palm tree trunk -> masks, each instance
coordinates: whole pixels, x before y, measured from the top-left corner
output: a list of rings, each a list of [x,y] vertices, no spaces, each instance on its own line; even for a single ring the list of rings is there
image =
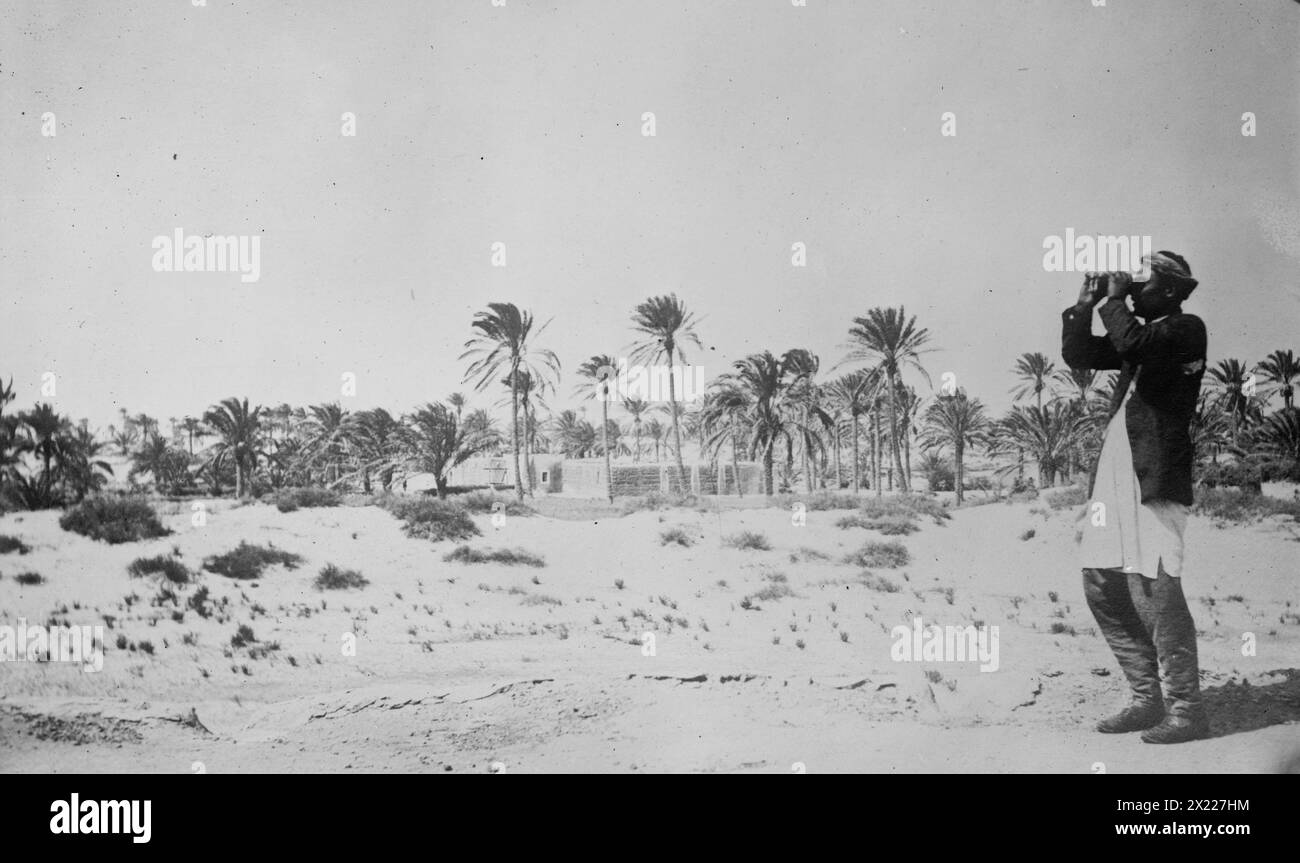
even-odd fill
[[[528,498],[534,498],[536,486],[534,464],[531,453],[535,443],[535,434],[533,409],[528,402],[524,404],[524,420],[525,424],[523,445],[524,453],[524,467]]]
[[[963,455],[964,451],[963,442],[959,435],[954,447],[956,464],[955,467],[955,482],[956,502],[959,507],[964,502],[963,487],[964,468],[963,461]]]
[[[852,417],[853,439],[852,488],[855,495],[860,492],[859,441],[859,424],[858,415],[855,413]]]
[[[674,370],[672,352],[667,352],[668,363],[670,399],[670,406],[672,410],[672,421],[676,451],[675,455],[679,478],[679,485],[680,493],[684,496],[690,493],[688,485],[688,480],[682,456],[680,425],[675,392]]]
[[[880,481],[880,458],[881,454],[880,437],[880,406],[878,400],[873,407],[874,413],[872,427],[872,486],[877,497],[883,496]]]
[[[524,489],[521,476],[520,459],[519,412],[519,406],[517,378],[517,366],[512,369],[510,378],[511,382],[512,414],[512,427],[511,431],[514,467],[514,475],[517,499],[522,501],[524,497]]]
[[[743,493],[739,471],[738,456],[738,427],[733,421],[732,448],[733,481],[735,482],[737,497],[743,497]]]
[[[910,457],[910,420],[904,419],[903,440],[906,473],[903,475],[908,478],[908,482],[905,483],[904,490],[910,490],[910,476],[911,472]]]
[[[763,456],[765,491],[766,496],[771,497],[774,493],[774,458],[771,444],[765,448]]]
[[[611,504],[613,501],[611,456],[608,441],[608,391],[602,401],[602,438],[606,471],[607,498]]]
[[[891,424],[890,446],[894,464],[899,476],[899,483],[901,490],[908,491],[908,486],[904,471],[897,433],[898,425],[898,420],[895,393],[895,375],[892,369],[888,372],[888,399]]]
[[[813,494],[813,460],[809,459],[809,409],[805,406],[803,410],[803,434],[801,435],[800,448],[803,459],[803,487],[809,494]]]
[[[839,432],[838,420],[833,430],[835,476],[836,480],[835,487],[835,491],[839,491],[842,486],[841,453],[841,444]]]

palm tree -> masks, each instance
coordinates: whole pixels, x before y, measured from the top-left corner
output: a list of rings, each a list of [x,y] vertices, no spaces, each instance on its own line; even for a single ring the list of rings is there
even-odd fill
[[[584,379],[576,388],[576,393],[586,398],[596,398],[600,400],[602,412],[601,432],[605,466],[607,499],[613,503],[612,466],[609,439],[609,424],[608,409],[611,396],[611,379],[615,373],[616,360],[607,355],[594,355],[577,369],[579,376]]]
[[[1076,403],[1057,402],[1043,408],[1013,406],[1010,411],[993,429],[991,443],[994,452],[1024,451],[1030,453],[1039,464],[1039,487],[1047,487],[1055,484],[1057,474],[1065,467],[1070,451],[1076,444],[1078,434],[1086,419]],[[1003,474],[1017,468],[1015,464],[999,469]]]
[[[188,437],[188,450],[190,455],[193,456],[194,450],[194,439],[195,431],[200,427],[200,422],[197,418],[187,415],[181,420],[181,425]]]
[[[144,473],[150,474],[159,493],[163,494],[174,493],[178,487],[188,482],[188,458],[181,452],[171,446],[168,441],[155,431],[148,435],[138,451],[132,456],[132,466],[128,473],[128,478],[133,480],[137,476]]]
[[[25,450],[30,451],[42,462],[42,468],[37,486],[41,508],[54,504],[53,486],[56,479],[56,464],[60,467],[65,451],[64,446],[65,438],[71,431],[71,424],[47,403],[38,403],[32,410],[21,413],[18,418],[26,437]]]
[[[706,445],[714,454],[721,466],[721,460],[716,457],[723,445],[730,442],[733,479],[737,497],[744,497],[739,468],[739,450],[749,444],[744,423],[752,406],[749,395],[739,387],[728,386],[725,379],[715,383],[704,406],[703,422],[708,434]],[[724,493],[725,485],[723,472],[719,466],[718,494]]]
[[[455,411],[459,423],[462,418],[463,409],[467,403],[464,395],[458,391],[449,395],[447,401]]]
[[[331,485],[338,481],[340,467],[347,458],[350,447],[350,438],[355,426],[349,422],[349,413],[336,402],[309,407],[310,418],[305,425],[304,451],[310,463],[322,465],[322,484]]]
[[[1290,349],[1284,351],[1280,350],[1274,351],[1263,361],[1259,364],[1259,368],[1269,382],[1277,384],[1284,401],[1284,407],[1288,412],[1293,408],[1294,390],[1294,381],[1300,377],[1300,363]]]
[[[535,380],[545,378],[533,364],[534,359],[558,378],[560,366],[559,358],[549,350],[533,348],[529,340],[545,331],[546,323],[533,333],[534,321],[532,314],[509,303],[490,303],[487,311],[477,312],[471,326],[477,334],[465,343],[465,350],[459,359],[473,358],[464,378],[466,382],[474,380],[476,390],[481,391],[503,372],[511,393],[511,431],[516,493],[518,499],[523,500],[524,492],[520,463],[519,404],[519,372],[526,369]]]
[[[251,491],[251,480],[259,459],[267,457],[262,448],[262,406],[250,407],[247,397],[241,401],[233,396],[213,406],[205,413],[204,420],[220,438],[214,449],[210,462],[214,477],[222,464],[229,462],[234,467],[237,499],[243,497],[246,491]]]
[[[1252,442],[1251,456],[1262,463],[1266,474],[1295,480],[1300,472],[1300,412],[1292,407],[1281,410],[1268,417],[1257,431]]]
[[[118,447],[120,455],[126,456],[130,453],[140,439],[140,435],[134,423],[127,423],[120,431],[117,431],[110,436],[113,444]]]
[[[909,366],[919,371],[928,383],[930,378],[919,362],[920,355],[926,352],[924,345],[930,340],[927,329],[916,327],[916,318],[907,318],[904,307],[896,309],[872,308],[864,316],[855,318],[850,331],[849,353],[843,363],[866,362],[884,369],[891,428],[890,443],[894,466],[898,473],[902,490],[907,491],[910,486],[904,471],[897,432],[898,410],[896,399],[896,388],[903,368]]]
[[[1230,418],[1232,440],[1234,445],[1240,445],[1241,432],[1244,425],[1259,412],[1244,384],[1249,377],[1249,371],[1243,362],[1234,358],[1225,358],[1209,371],[1214,387],[1217,391],[1220,405]]]
[[[984,412],[984,407],[978,399],[968,399],[964,390],[958,389],[955,395],[938,397],[925,411],[923,428],[920,440],[923,446],[930,447],[952,446],[954,452],[956,504],[961,505],[964,500],[964,453],[967,445],[973,446],[982,439],[989,426],[989,421]]]
[[[530,498],[535,495],[536,478],[531,455],[536,451],[536,437],[539,424],[536,419],[537,406],[546,407],[544,396],[547,389],[554,389],[546,378],[536,377],[526,369],[521,369],[516,376],[520,407],[524,423],[523,436],[524,472],[527,482],[527,492]],[[502,382],[509,387],[509,381]]]
[[[802,414],[803,424],[807,426],[813,411],[817,410],[818,392],[814,379],[820,367],[820,361],[818,356],[805,349],[792,349],[782,356],[781,363],[789,377],[790,398],[799,405]],[[801,457],[805,480],[806,491],[811,494],[813,490],[813,468],[807,447],[801,447]]]
[[[105,444],[96,440],[96,435],[83,425],[76,428],[64,443],[64,484],[72,494],[74,502],[81,502],[89,493],[100,491],[113,473],[112,466],[98,457]]]
[[[1189,427],[1193,448],[1193,461],[1199,465],[1208,456],[1212,463],[1217,463],[1218,452],[1232,445],[1229,421],[1218,400],[1214,398],[1212,393],[1203,392],[1198,396],[1197,411],[1193,414]]]
[[[658,463],[660,459],[660,451],[661,443],[666,434],[666,430],[662,423],[656,418],[652,418],[644,424],[644,430],[653,442],[655,462]]]
[[[641,451],[641,439],[643,422],[642,418],[649,409],[648,403],[642,399],[632,398],[623,398],[623,407],[632,417],[632,426],[635,439],[635,447],[632,460],[639,462]]]
[[[851,427],[851,438],[853,451],[852,474],[852,490],[856,495],[860,490],[860,458],[859,449],[860,427],[860,417],[871,411],[879,383],[880,373],[878,368],[866,371],[858,371],[847,374],[832,382],[827,388],[829,397],[849,416]]]
[[[1021,385],[1012,389],[1013,399],[1018,400],[1032,394],[1036,399],[1037,408],[1042,409],[1044,391],[1049,391],[1049,380],[1055,376],[1056,369],[1054,363],[1045,355],[1040,352],[1025,352],[1016,362],[1012,370],[1014,375],[1021,381]]]
[[[18,437],[19,421],[16,416],[4,416],[4,407],[15,399],[12,377],[7,385],[0,379],[0,501],[3,501],[3,492],[6,481],[12,477],[20,461],[18,449],[19,443]]]
[[[904,458],[905,475],[910,478],[912,474],[910,456],[910,442],[913,435],[916,431],[916,422],[922,407],[923,401],[911,386],[900,385],[898,399]]]
[[[439,498],[445,497],[448,489],[447,472],[475,455],[496,445],[495,435],[470,423],[459,423],[454,412],[442,403],[428,403],[406,419],[402,433],[404,461],[408,470],[431,474],[434,478]]]
[[[395,468],[401,458],[402,428],[401,423],[382,407],[351,414],[347,438],[354,451],[362,478],[362,489],[365,494],[371,494],[370,476],[373,471],[378,471],[384,492],[390,489]],[[459,410],[456,416],[459,424],[460,416]]]
[[[734,371],[715,380],[716,396],[721,402],[744,407],[744,417],[747,425],[750,458],[762,460],[765,492],[770,497],[774,492],[774,465],[776,449],[783,445],[790,465],[795,443],[815,451],[821,448],[821,440],[804,421],[804,405],[793,398],[792,388],[802,371],[798,360],[788,367],[768,351],[758,354],[753,354],[733,364]]]
[[[153,431],[158,431],[158,424],[157,420],[142,412],[131,418],[133,423],[139,427],[143,436],[147,436]]]
[[[552,422],[555,433],[559,440],[561,452],[568,457],[577,458],[586,458],[596,446],[596,430],[590,423],[583,419],[573,410],[565,410],[555,417]]]
[[[675,360],[686,363],[684,344],[689,343],[702,349],[702,344],[694,329],[696,322],[693,314],[687,312],[685,305],[674,294],[650,298],[638,305],[633,312],[633,329],[647,337],[634,345],[631,357],[633,361],[651,365],[666,359],[669,375],[669,396],[680,492],[687,495],[690,487],[682,456],[680,420],[673,373]]]

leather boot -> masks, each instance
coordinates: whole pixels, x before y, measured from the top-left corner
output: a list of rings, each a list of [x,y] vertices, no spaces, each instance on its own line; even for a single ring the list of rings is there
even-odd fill
[[[1125,733],[1150,729],[1160,725],[1165,716],[1163,704],[1155,703],[1153,704],[1132,704],[1118,713],[1099,721],[1095,729],[1102,733]]]

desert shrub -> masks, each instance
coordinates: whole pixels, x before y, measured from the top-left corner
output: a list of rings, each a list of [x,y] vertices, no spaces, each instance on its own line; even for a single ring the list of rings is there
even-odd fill
[[[685,547],[689,547],[693,544],[693,540],[687,532],[678,526],[664,531],[660,534],[661,545],[665,545],[676,544]]]
[[[987,476],[976,476],[978,477],[964,478],[963,487],[965,491],[991,491],[996,487],[991,478]]]
[[[866,518],[873,519],[893,518],[898,519],[912,519],[923,515],[929,517],[937,524],[941,524],[945,521],[951,519],[951,513],[937,500],[921,495],[906,493],[890,498],[873,499],[862,504],[861,511]]]
[[[1054,510],[1059,510],[1081,506],[1088,501],[1087,489],[1080,486],[1071,486],[1066,488],[1047,492],[1044,497],[1048,505]]]
[[[1072,636],[1077,634],[1075,629],[1071,626],[1060,621],[1052,622],[1051,629],[1051,634],[1064,634]]]
[[[726,544],[734,548],[742,550],[771,550],[770,543],[763,534],[749,531],[744,531],[730,536],[725,539]]]
[[[280,564],[289,569],[294,569],[302,560],[301,556],[269,546],[263,547],[250,544],[242,540],[237,548],[220,555],[211,556],[205,559],[202,565],[203,569],[226,577],[243,580],[259,578],[268,566]]]
[[[1010,491],[1011,495],[1020,495],[1030,499],[1037,499],[1039,491],[1033,478],[1028,476],[1017,476],[1012,483]]]
[[[296,511],[299,507],[295,500],[291,497],[278,497],[274,503],[279,512],[286,513]]]
[[[500,511],[509,516],[530,516],[535,514],[534,510],[515,497],[495,493],[490,491],[479,490],[451,497],[451,502],[462,506],[472,514],[488,514]]]
[[[897,593],[901,589],[896,583],[885,577],[877,575],[868,571],[862,573],[859,577],[859,581],[867,588],[875,591],[887,593]]]
[[[180,584],[188,583],[192,577],[191,571],[175,557],[159,555],[151,558],[138,558],[128,566],[128,574],[132,577],[142,577],[153,574],[162,574],[167,581]]]
[[[443,557],[444,561],[470,564],[499,563],[506,565],[524,565],[534,567],[542,567],[546,565],[543,559],[522,549],[473,549],[467,545],[462,545]]]
[[[794,592],[785,582],[773,582],[756,592],[750,595],[751,600],[766,601],[775,601],[785,597],[793,596]]]
[[[792,562],[816,560],[830,560],[830,555],[817,549],[806,546],[802,546],[795,552],[791,553],[790,557]]]
[[[211,601],[208,588],[205,586],[201,586],[187,599],[187,607],[194,611],[202,618],[207,618],[211,616],[212,610],[207,605]]]
[[[427,539],[436,542],[446,540],[465,540],[481,534],[465,507],[455,502],[427,497],[393,497],[385,500],[385,508],[403,523],[405,533],[410,537]]]
[[[16,552],[21,555],[27,554],[31,549],[18,538],[6,535],[0,535],[0,554],[3,554]]]
[[[18,574],[14,576],[15,580],[20,584],[26,586],[33,586],[43,584],[46,580],[38,573],[29,571]]]
[[[851,493],[839,493],[827,490],[819,490],[801,500],[806,506],[809,511],[846,510],[856,509],[861,504],[861,498]]]
[[[863,567],[874,567],[895,568],[908,564],[910,560],[910,555],[905,546],[895,540],[886,542],[869,542],[845,558],[845,563]]]
[[[317,487],[298,487],[280,491],[280,497],[289,496],[300,508],[337,507],[343,502],[340,493],[332,489]]]
[[[552,596],[543,594],[531,594],[524,597],[520,602],[526,606],[554,605],[558,606],[563,604],[561,600]]]
[[[927,453],[921,460],[920,471],[927,480],[928,488],[931,492],[950,491],[955,490],[955,468],[953,462],[935,453]]]
[[[258,641],[251,627],[246,624],[241,624],[237,629],[236,633],[231,637],[230,642],[231,646],[235,648],[241,648]]]
[[[1193,512],[1211,517],[1217,520],[1236,523],[1255,521],[1265,517],[1282,514],[1300,520],[1300,500],[1285,500],[1251,492],[1243,489],[1231,488],[1200,487],[1195,490]]]
[[[869,517],[859,513],[841,517],[837,522],[837,526],[842,529],[861,528],[876,530],[885,535],[907,535],[915,532],[920,529],[910,517]]]
[[[1225,487],[1234,487],[1257,493],[1261,492],[1261,485],[1265,478],[1264,472],[1258,464],[1251,462],[1235,461],[1205,463],[1196,471],[1198,484],[1212,488]]]
[[[314,582],[316,590],[336,590],[356,588],[363,588],[369,584],[369,580],[356,570],[350,569],[342,569],[331,563],[321,569]]]
[[[622,514],[626,515],[644,510],[655,511],[669,508],[680,507],[694,508],[699,502],[693,495],[684,495],[673,493],[652,492],[644,496],[629,498],[622,503]]]
[[[98,496],[89,498],[70,508],[59,518],[60,527],[98,541],[117,544],[155,538],[167,535],[171,532],[161,524],[153,508],[146,502],[138,498],[127,498]]]

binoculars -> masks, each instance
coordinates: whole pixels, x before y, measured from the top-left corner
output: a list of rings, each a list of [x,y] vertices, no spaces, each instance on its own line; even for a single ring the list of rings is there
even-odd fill
[[[1136,299],[1146,285],[1147,281],[1140,281],[1133,277],[1130,283],[1128,294],[1130,298]],[[1108,272],[1104,272],[1097,275],[1099,290],[1106,291],[1109,289],[1109,284],[1110,278],[1115,274]]]

